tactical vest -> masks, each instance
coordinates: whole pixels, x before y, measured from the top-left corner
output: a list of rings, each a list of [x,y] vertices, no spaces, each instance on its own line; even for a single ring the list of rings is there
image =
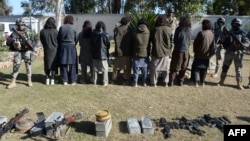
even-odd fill
[[[245,42],[247,42],[249,41],[246,41],[246,37],[247,39],[245,32],[239,29],[240,30],[232,30],[232,28],[229,32],[230,35],[228,39],[227,37],[223,43],[224,48],[228,51],[234,52],[236,51],[240,51],[244,50],[245,46],[244,45]],[[233,45],[238,44],[241,46],[238,47]]]
[[[24,30],[18,31],[24,38],[23,40],[23,38],[19,37],[14,31],[12,34],[9,38],[12,38],[7,40],[10,40],[8,41],[7,42],[7,43],[10,42],[8,43],[10,44],[6,44],[10,46],[10,50],[15,51],[27,51],[28,49],[28,47],[25,40],[24,39],[29,39],[28,32],[26,28],[22,29]]]

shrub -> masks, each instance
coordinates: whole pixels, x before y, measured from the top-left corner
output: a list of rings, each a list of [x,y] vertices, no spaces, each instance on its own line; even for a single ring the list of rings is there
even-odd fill
[[[148,23],[148,27],[150,30],[154,27],[155,23],[155,21],[158,15],[155,14],[154,11],[147,10],[145,11],[139,11],[133,10],[130,12],[129,13],[128,17],[130,17],[131,21],[131,26],[134,28],[138,27],[137,26],[138,21],[142,18],[145,18],[146,19]]]
[[[9,54],[8,50],[9,48],[8,47],[3,45],[3,44],[5,41],[5,39],[1,33],[0,38],[0,62],[6,61],[9,60]]]

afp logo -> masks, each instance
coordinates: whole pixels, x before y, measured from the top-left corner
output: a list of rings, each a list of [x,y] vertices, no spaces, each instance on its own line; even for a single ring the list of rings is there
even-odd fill
[[[224,125],[224,141],[249,141],[250,137],[250,125]]]

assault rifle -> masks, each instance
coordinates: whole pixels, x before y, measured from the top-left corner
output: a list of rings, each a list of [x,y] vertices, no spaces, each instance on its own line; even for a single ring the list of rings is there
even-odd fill
[[[179,118],[175,118],[178,120],[179,120],[179,122],[183,129],[187,129],[192,133],[200,135],[204,135],[206,132],[200,129],[199,128],[200,123],[198,122],[196,121],[198,120],[189,120],[183,116]]]
[[[215,42],[215,43],[217,47],[220,43],[221,44],[222,35],[223,37],[225,33],[224,30],[224,28],[226,28],[224,25],[221,29],[222,33],[220,34]]]
[[[9,131],[10,131],[14,128],[16,123],[24,116],[24,114],[28,113],[30,111],[26,108],[24,109],[20,112],[21,113],[15,114],[17,115],[13,118],[0,129],[0,140],[2,136]]]
[[[54,135],[56,138],[61,137],[63,137],[67,132],[69,128],[65,131],[65,133],[62,132],[62,126],[68,124],[69,124],[77,120],[80,120],[82,117],[82,113],[77,113],[77,114],[69,116],[70,117],[65,117],[63,120],[59,121],[55,121],[55,123],[47,129],[45,130],[51,129],[49,128],[53,129],[54,133]]]
[[[224,128],[224,125],[227,124],[231,123],[231,122],[226,116],[218,117],[211,117],[210,114],[205,114],[203,117],[209,125],[211,127],[216,127],[221,131],[223,132]]]
[[[242,45],[240,46],[244,46],[242,42],[241,43],[241,38],[237,38],[232,32],[230,32],[228,28],[224,26],[223,28],[223,32],[226,34],[229,34],[233,39],[236,43],[237,44]]]
[[[15,28],[12,28],[13,32],[17,34],[19,37],[20,39],[21,37],[22,41],[24,41],[26,45],[27,45],[29,50],[34,51],[34,48],[29,40],[21,34],[20,35],[20,31],[19,33]]]
[[[164,138],[168,138],[171,137],[170,128],[171,130],[171,128],[167,122],[168,121],[164,118],[160,118],[159,121],[159,127],[163,127],[162,133],[164,134]]]
[[[62,129],[63,125],[69,124],[77,120],[80,120],[82,117],[82,113],[78,113],[74,115],[68,116],[67,117],[68,113],[66,113],[64,118],[60,121],[55,121],[55,123],[50,126],[46,127],[45,126],[45,119],[42,118],[44,117],[43,113],[37,113],[39,114],[38,117],[42,117],[29,132],[29,136],[33,136],[42,135],[44,134],[45,135],[47,131],[49,131],[53,130],[53,134],[55,138],[61,137],[65,135],[63,134],[66,134],[68,130],[67,129],[65,133],[62,132],[63,128]],[[58,117],[58,119],[60,118],[62,117]]]

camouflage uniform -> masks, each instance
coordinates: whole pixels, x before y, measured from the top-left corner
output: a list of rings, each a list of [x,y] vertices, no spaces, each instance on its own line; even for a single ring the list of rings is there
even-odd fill
[[[21,67],[22,59],[25,63],[26,71],[26,73],[28,77],[28,86],[32,86],[31,76],[32,76],[31,64],[34,59],[34,57],[33,50],[27,46],[26,42],[23,40],[30,41],[27,28],[22,27],[24,28],[19,28],[15,29],[25,38],[18,37],[20,36],[14,32],[9,36],[7,40],[7,44],[10,48],[10,50],[14,52],[13,64],[12,81],[7,87],[8,88],[12,88],[16,86],[16,79],[19,73],[20,65]],[[17,26],[24,26],[24,24],[21,20],[17,20],[16,23]]]
[[[244,89],[242,85],[241,86],[242,78],[242,71],[243,63],[242,65],[243,57],[243,50],[248,48],[250,44],[249,40],[244,32],[240,28],[241,24],[241,20],[237,18],[236,18],[232,20],[231,25],[232,25],[232,29],[228,31],[226,35],[222,37],[222,43],[225,49],[226,49],[225,56],[222,68],[222,72],[220,78],[219,86],[224,84],[224,81],[226,77],[228,70],[232,62],[233,61],[234,61],[235,67],[236,76],[237,86],[240,89]]]
[[[216,65],[214,74],[211,76],[216,77],[218,77],[218,74],[223,64],[223,62],[225,54],[225,49],[224,49],[222,44],[221,43],[221,38],[223,35],[223,30],[225,26],[225,19],[221,17],[220,17],[215,24],[214,34],[217,47],[215,55],[216,55]]]

